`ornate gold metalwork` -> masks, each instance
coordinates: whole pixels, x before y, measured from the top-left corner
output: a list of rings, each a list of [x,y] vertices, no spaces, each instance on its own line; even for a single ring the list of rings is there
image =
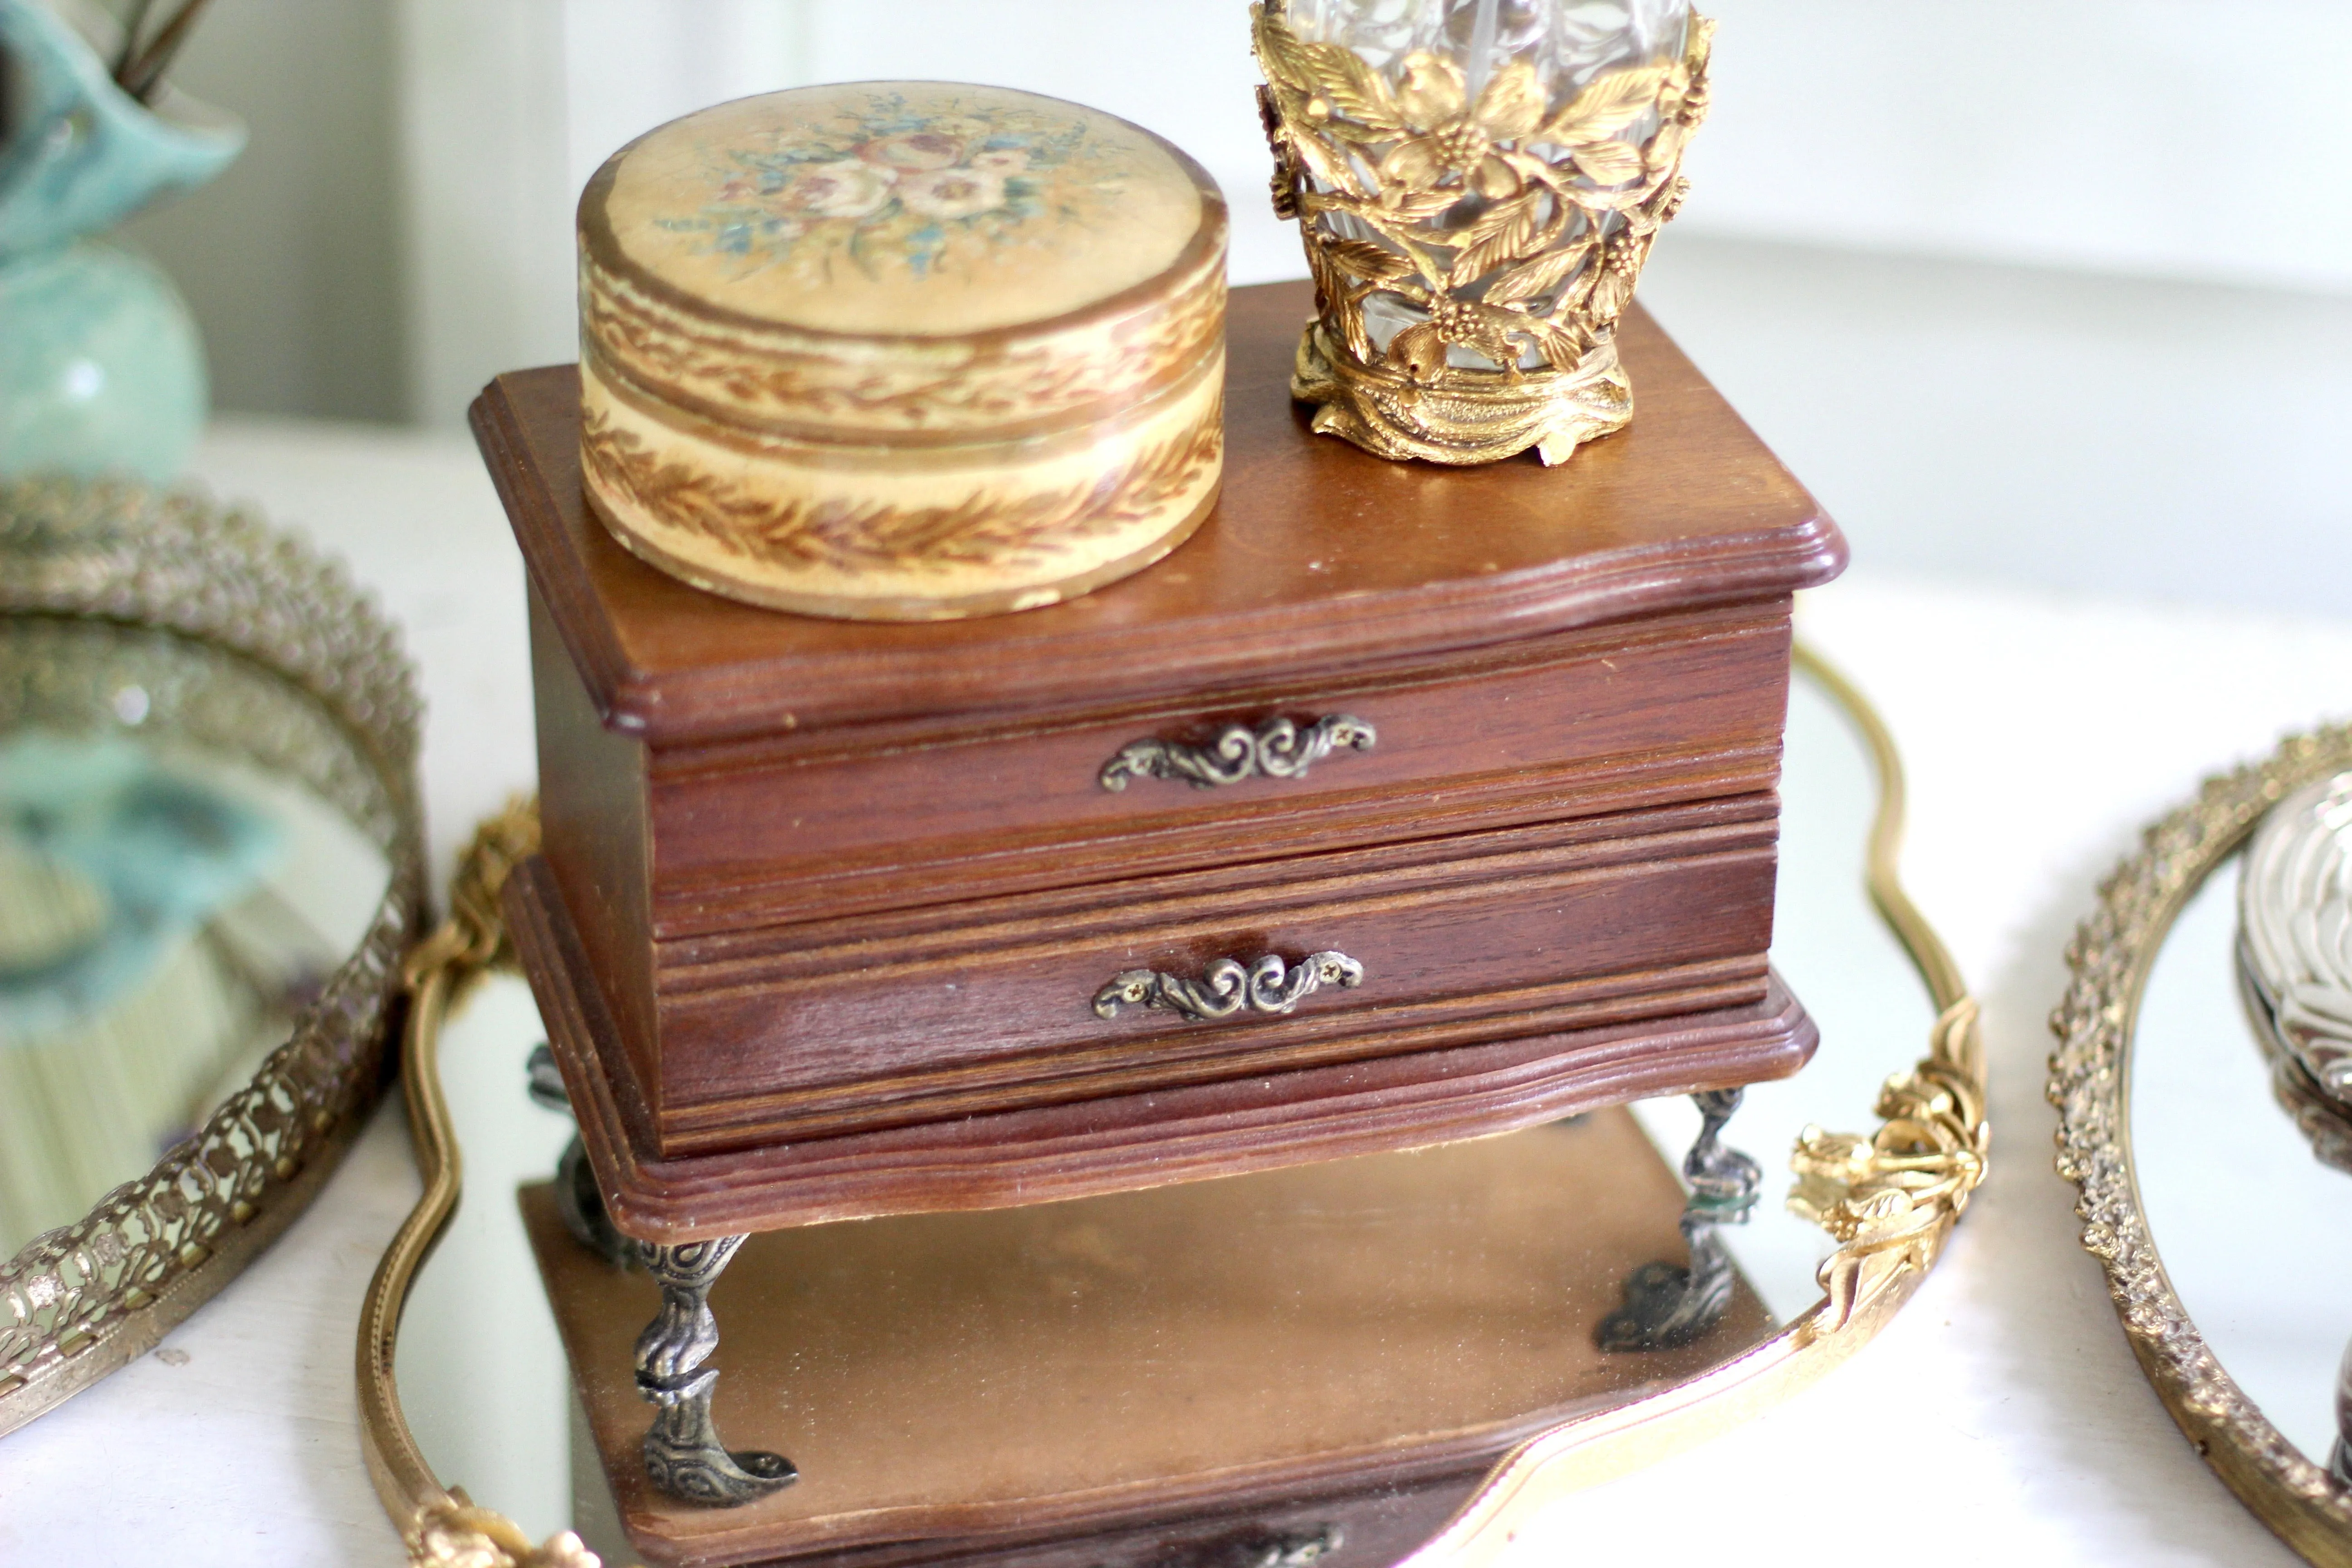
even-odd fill
[[[1274,1015],[1287,1014],[1306,996],[1326,984],[1350,989],[1360,984],[1365,972],[1360,963],[1340,952],[1314,952],[1293,966],[1276,954],[1263,955],[1246,967],[1230,957],[1209,963],[1199,981],[1146,969],[1121,972],[1096,994],[1092,1005],[1098,1017],[1114,1018],[1123,1006],[1140,1006],[1173,1012],[1192,1022],[1229,1017],[1244,1010]]]
[[[1867,1139],[1806,1131],[1791,1161],[1800,1178],[1790,1206],[1821,1218],[1842,1245],[1819,1270],[1826,1299],[1767,1342],[1703,1375],[1641,1402],[1556,1428],[1507,1455],[1479,1491],[1435,1538],[1400,1563],[1398,1568],[1485,1568],[1501,1563],[1530,1520],[1561,1498],[1695,1445],[1798,1392],[1847,1359],[1889,1321],[1923,1282],[1985,1171],[1988,1143],[1983,1051],[1975,1005],[1949,953],[1902,888],[1897,863],[1906,801],[1902,772],[1891,735],[1868,702],[1834,669],[1800,645],[1796,663],[1832,696],[1868,742],[1879,781],[1879,805],[1869,841],[1866,880],[1874,903],[1912,959],[1940,1011],[1927,1056],[1911,1073],[1891,1079],[1879,1102],[1885,1123]]]
[[[340,569],[245,512],[221,510],[194,493],[49,479],[0,484],[0,609],[16,679],[0,683],[0,723],[111,724],[122,692],[138,689],[144,731],[167,733],[301,781],[340,811],[387,857],[388,883],[364,939],[252,1079],[148,1174],[109,1194],[86,1219],[36,1238],[0,1268],[0,1433],[25,1423],[142,1352],[222,1287],[298,1215],[339,1161],[375,1094],[399,960],[424,912],[423,832],[415,782],[420,701],[397,635]]]
[[[1365,752],[1376,743],[1377,732],[1371,724],[1349,715],[1334,713],[1317,720],[1303,729],[1289,718],[1276,717],[1253,730],[1242,724],[1229,725],[1204,747],[1150,738],[1129,743],[1099,772],[1100,787],[1112,792],[1124,791],[1130,778],[1150,777],[1184,781],[1200,787],[1227,786],[1257,776],[1288,779],[1303,776],[1313,763],[1340,747]]]
[[[418,1509],[402,1535],[413,1563],[422,1568],[602,1568],[601,1561],[572,1531],[562,1531],[537,1547],[509,1520],[492,1510],[472,1506],[459,1491]]]
[[[456,1208],[461,1183],[460,1166],[437,1067],[439,1031],[448,1012],[467,988],[490,971],[516,967],[498,900],[509,874],[539,847],[536,801],[518,800],[480,826],[462,857],[452,884],[449,918],[409,954],[400,972],[410,996],[402,1051],[402,1082],[425,1191],[380,1261],[364,1299],[357,1346],[357,1377],[363,1457],[381,1500],[400,1528],[412,1560],[422,1568],[599,1568],[599,1560],[568,1530],[535,1548],[504,1516],[474,1506],[462,1489],[442,1487],[418,1448],[400,1405],[394,1373],[398,1325],[413,1279]]]
[[[2237,1496],[2294,1549],[2314,1563],[2352,1566],[2352,1493],[2282,1435],[2220,1364],[2170,1286],[2139,1204],[2125,1115],[2129,1053],[2147,979],[2174,921],[2208,876],[2243,844],[2269,808],[2303,786],[2352,767],[2352,724],[2289,739],[2269,759],[2208,780],[2196,797],[2147,827],[2140,852],[2124,860],[2102,885],[2099,906],[2078,931],[2066,954],[2074,980],[2050,1022],[2060,1042],[2050,1060],[2049,1097],[2060,1112],[2058,1171],[2079,1187],[2083,1245],[2102,1261],[2125,1332],[2144,1370],[2182,1431]]]
[[[1281,0],[1253,6],[1254,47],[1266,82],[1260,100],[1276,163],[1273,198],[1278,216],[1298,218],[1319,310],[1298,347],[1292,395],[1318,406],[1313,426],[1387,458],[1465,464],[1496,461],[1534,447],[1547,464],[1565,461],[1579,444],[1622,429],[1633,416],[1632,387],[1617,358],[1614,331],[1658,230],[1675,215],[1688,186],[1679,172],[1685,145],[1706,114],[1712,23],[1695,15],[1679,59],[1605,72],[1555,111],[1531,64],[1515,59],[1496,71],[1473,100],[1459,66],[1426,52],[1407,56],[1395,86],[1342,44],[1305,42],[1286,24]],[[1410,321],[1382,343],[1366,316],[1369,300]]]

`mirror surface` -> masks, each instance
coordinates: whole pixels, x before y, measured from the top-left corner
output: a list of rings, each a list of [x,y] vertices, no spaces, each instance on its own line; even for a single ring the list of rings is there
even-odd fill
[[[249,1079],[263,1058],[288,1039],[297,1016],[365,939],[390,883],[385,853],[307,782],[320,764],[349,772],[357,752],[310,699],[254,664],[172,634],[94,620],[0,616],[0,1259],[43,1232],[80,1220],[110,1190],[143,1175]],[[285,765],[299,754],[313,763],[308,773]]]
[[[2216,869],[2184,906],[2151,967],[2128,1061],[2128,1136],[2144,1216],[2175,1293],[2222,1367],[2268,1420],[2312,1462],[2326,1468],[2335,1436],[2337,1370],[2352,1330],[2352,1176],[2325,1165],[2272,1093],[2270,1072],[2240,998],[2235,975],[2241,853]]]
[[[1831,698],[1801,675],[1789,723],[1775,963],[1822,1026],[1820,1051],[1796,1079],[1752,1089],[1724,1135],[1764,1166],[1763,1191],[1749,1223],[1721,1233],[1745,1282],[1719,1323],[1678,1351],[1602,1354],[1594,1344],[1599,1324],[1620,1305],[1629,1261],[1681,1262],[1679,1165],[1700,1124],[1688,1100],[1661,1101],[1452,1147],[1003,1214],[866,1222],[855,1247],[799,1232],[753,1239],[713,1299],[726,1321],[720,1403],[743,1440],[774,1441],[802,1466],[805,1498],[846,1467],[863,1465],[909,1489],[955,1485],[937,1453],[985,1451],[992,1419],[1034,1448],[1042,1431],[1074,1471],[1118,1463],[1129,1426],[1216,1428],[1286,1405],[1307,1357],[1352,1367],[1356,1407],[1318,1418],[1410,1423],[1478,1415],[1486,1373],[1505,1364],[1504,1408],[1569,1412],[1622,1402],[1749,1350],[1822,1297],[1814,1272],[1832,1247],[1823,1232],[1784,1208],[1788,1152],[1806,1123],[1866,1130],[1881,1080],[1918,1058],[1936,1018],[1926,987],[1864,892],[1864,846],[1877,798],[1868,752]],[[466,1199],[407,1299],[395,1365],[402,1404],[424,1453],[442,1479],[513,1518],[533,1539],[576,1527],[599,1549],[613,1546],[612,1515],[517,1192],[548,1180],[572,1129],[526,1098],[526,1060],[544,1035],[526,984],[499,975],[476,990],[443,1032],[439,1065],[465,1165]],[[898,1330],[917,1321],[954,1321],[971,1349],[1000,1356],[1055,1289],[1068,1290],[1066,1339],[1089,1334],[1101,1367],[1035,1369],[1017,1402],[957,1389],[953,1348],[908,1347]],[[653,1310],[649,1284],[609,1270],[546,1226],[544,1197],[527,1194],[576,1329],[585,1302],[601,1303],[617,1383],[626,1383],[625,1346]],[[1022,1281],[960,1285],[941,1226],[992,1237]],[[1204,1285],[1183,1262],[1206,1247],[1269,1260],[1244,1284]],[[1596,1205],[1551,1179],[1578,1168],[1616,1171],[1622,1197]],[[1414,1259],[1411,1268],[1349,1270],[1350,1258],[1388,1245]],[[793,1337],[766,1350],[754,1325],[764,1293]],[[886,1354],[907,1387],[877,1387],[857,1362]],[[800,1247],[821,1247],[834,1284],[806,1284]],[[749,1405],[764,1359],[774,1362],[775,1406]],[[608,1418],[642,1428],[646,1415],[624,1386]],[[941,1389],[964,1402],[946,1415],[926,1400]],[[963,1442],[936,1440],[945,1419],[965,1422]],[[1137,1237],[1149,1257],[1130,1268],[1118,1249]],[[843,1414],[834,1426],[808,1408],[830,1397]]]

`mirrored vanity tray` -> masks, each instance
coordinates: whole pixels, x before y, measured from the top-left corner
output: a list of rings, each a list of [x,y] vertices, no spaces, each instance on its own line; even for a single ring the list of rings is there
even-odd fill
[[[422,930],[423,835],[415,775],[420,701],[396,634],[337,567],[255,518],[192,495],[109,482],[33,479],[0,483],[0,1433],[12,1430],[152,1347],[281,1232],[336,1165],[382,1084],[401,957]]]
[[[2209,781],[2197,796],[2147,828],[2141,850],[2117,867],[2069,952],[2074,982],[2051,1021],[2059,1037],[2048,1091],[2061,1111],[2059,1171],[2080,1186],[2084,1245],[2104,1263],[2125,1332],[2151,1383],[2199,1453],[2265,1523],[2312,1563],[2352,1565],[2352,1490],[2331,1467],[2348,1409],[2341,1381],[2352,1332],[2352,1110],[2322,1080],[2332,1057],[2314,1030],[2352,1039],[2352,949],[2346,941],[2352,887],[2352,826],[2340,805],[2352,782],[2352,726],[2291,738],[2266,760]]]
[[[694,1507],[653,1492],[637,1453],[651,1415],[631,1375],[630,1347],[657,1311],[659,1289],[572,1239],[549,1183],[573,1130],[525,1095],[529,1059],[544,1035],[528,991],[501,963],[495,884],[531,844],[527,813],[488,825],[459,880],[452,923],[417,955],[405,1081],[430,1190],[379,1272],[361,1335],[362,1403],[377,1484],[419,1563],[814,1563],[838,1568],[957,1562],[1083,1568],[1483,1562],[1561,1493],[1704,1437],[1818,1375],[1869,1337],[1916,1287],[1982,1170],[1981,1072],[1972,1003],[1892,877],[1901,786],[1883,730],[1836,678],[1802,660],[1789,729],[1776,966],[1812,1005],[1823,1041],[1802,1075],[1749,1089],[1721,1139],[1759,1156],[1760,1176],[1728,1154],[1693,1156],[1696,1192],[1676,1172],[1706,1131],[1691,1101],[1644,1102],[1470,1142],[1017,1209],[824,1225],[752,1237],[711,1298],[727,1316],[715,1414],[731,1440],[791,1454],[799,1479],[740,1508]],[[1661,1312],[1695,1267],[1720,1287],[1705,1313]],[[1875,1103],[1881,1126],[1850,1138],[1811,1124],[1855,1125]],[[471,1201],[448,1220],[461,1145]],[[1798,1191],[1772,1171],[1795,1148]]]

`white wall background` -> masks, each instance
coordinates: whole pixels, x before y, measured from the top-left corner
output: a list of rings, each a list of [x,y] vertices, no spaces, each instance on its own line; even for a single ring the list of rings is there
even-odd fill
[[[2352,292],[2352,3],[2317,0],[1699,0],[1719,20],[1717,115],[1691,154],[1694,178],[1705,182],[1684,218],[1694,231],[2185,279]]]
[[[409,413],[409,389],[401,375],[407,324],[402,308],[400,124],[391,59],[394,19],[390,0],[216,0],[173,69],[174,79],[193,95],[232,110],[247,122],[251,141],[237,161],[201,194],[133,221],[122,237],[163,258],[205,331],[215,401],[221,407],[371,420],[401,420]]]
[[[1692,158],[1698,189],[1681,232],[2352,293],[2352,3],[2323,0],[1713,0],[1719,20],[1717,110]],[[447,422],[490,371],[568,355],[568,231],[557,215],[604,155],[643,130],[713,100],[809,81],[887,77],[987,80],[1078,99],[1130,117],[1188,148],[1221,179],[1236,208],[1236,280],[1299,275],[1295,240],[1267,215],[1242,0],[403,0],[415,318],[412,405],[420,417]]]

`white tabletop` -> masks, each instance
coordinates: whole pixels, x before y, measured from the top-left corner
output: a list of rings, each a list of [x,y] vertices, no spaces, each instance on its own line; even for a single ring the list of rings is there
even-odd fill
[[[1996,1140],[1993,1172],[1935,1276],[1880,1341],[1806,1395],[1683,1457],[1568,1501],[1523,1552],[1528,1563],[1715,1556],[1735,1542],[1743,1564],[1813,1563],[1850,1554],[1880,1562],[2179,1564],[2293,1563],[2198,1459],[2138,1373],[2050,1161],[2053,1114],[2042,1100],[2047,1013],[2063,991],[2063,947],[2104,872],[2132,847],[2137,827],[2222,764],[2265,752],[2281,732],[2352,710],[2352,626],[2121,605],[1887,578],[1864,566],[1801,606],[1803,632],[1861,682],[1893,723],[1913,778],[1909,883],[1985,1001]],[[357,1306],[377,1256],[416,1193],[396,1106],[387,1106],[317,1203],[276,1247],[149,1356],[0,1444],[0,1563],[398,1564],[404,1557],[360,1464],[352,1370]],[[464,438],[276,425],[216,429],[195,467],[225,498],[250,499],[341,554],[405,626],[431,701],[424,769],[438,883],[470,825],[531,781],[533,766],[520,568],[479,462]]]

